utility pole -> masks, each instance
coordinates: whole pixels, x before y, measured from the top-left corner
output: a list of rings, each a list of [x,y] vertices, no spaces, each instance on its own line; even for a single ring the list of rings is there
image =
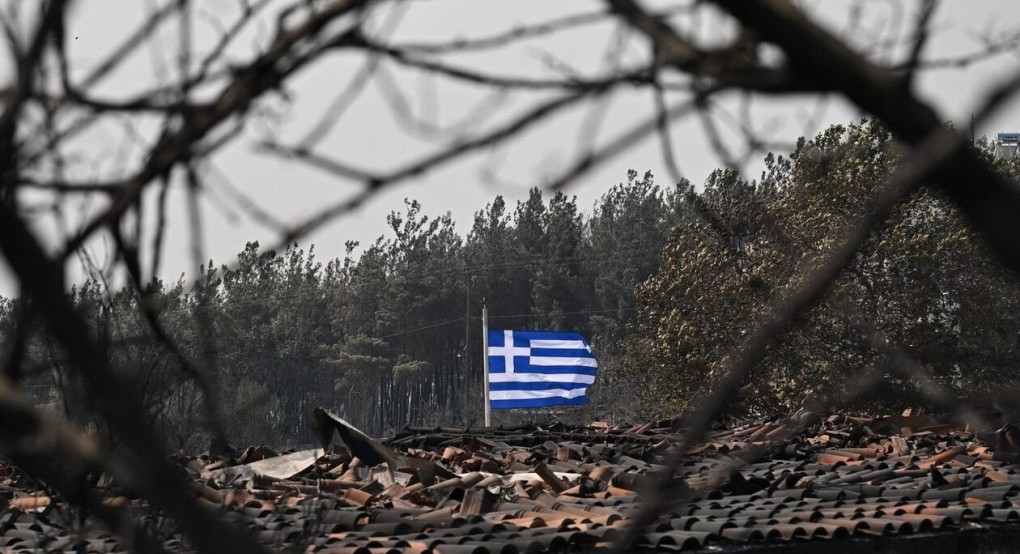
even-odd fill
[[[475,280],[475,275],[468,275],[466,290],[465,319],[465,341],[464,346],[465,368],[470,367],[467,363],[468,358],[470,331],[470,299],[471,289]]]
[[[470,347],[471,304],[470,300],[473,286],[475,282],[475,275],[464,273],[466,280],[465,288],[466,292],[465,305],[465,340],[458,356],[463,364],[452,380],[451,391],[447,403],[451,408],[455,420],[459,420],[462,414],[460,394],[471,380],[472,362],[470,355],[471,345]]]
[[[487,306],[483,297],[482,306],[482,323],[483,363],[483,385],[484,407],[484,423],[485,427],[491,427],[490,404],[489,381],[488,331]]]

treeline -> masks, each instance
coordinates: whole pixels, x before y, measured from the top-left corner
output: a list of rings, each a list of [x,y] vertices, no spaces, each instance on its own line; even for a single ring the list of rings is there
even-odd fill
[[[117,366],[134,370],[152,421],[172,445],[194,449],[208,444],[201,390],[212,389],[229,438],[237,444],[309,442],[307,418],[314,406],[327,406],[372,434],[383,434],[410,424],[472,425],[481,423],[481,302],[488,303],[491,328],[579,330],[593,342],[601,369],[588,406],[555,414],[563,418],[627,420],[677,414],[689,408],[711,390],[744,337],[843,240],[898,169],[901,151],[886,130],[868,121],[831,127],[785,156],[768,155],[761,178],[749,182],[730,170],[716,170],[698,193],[686,181],[665,189],[632,171],[584,214],[572,197],[532,190],[527,200],[510,207],[500,196],[476,214],[467,236],[459,235],[449,215],[429,218],[414,200],[388,217],[390,232],[367,247],[348,242],[346,258],[319,262],[311,248],[262,253],[258,244],[249,244],[233,264],[204,266],[196,284],[156,282],[114,291],[94,280],[74,288],[70,295]],[[1010,389],[1020,365],[1020,286],[973,234],[950,201],[924,187],[895,209],[822,298],[769,350],[765,362],[753,372],[732,408],[742,412],[791,410],[819,399],[861,409],[899,411],[905,404],[930,405],[932,382],[944,392],[942,400],[974,399],[1020,413],[999,391]],[[11,346],[13,376],[69,417],[89,425],[77,385],[58,350],[19,315],[20,301],[0,299],[0,337]],[[992,146],[982,140],[976,148],[1015,182],[1020,174],[1020,161],[993,157]],[[497,424],[508,417],[551,416],[544,414],[496,414]]]
[[[346,258],[319,262],[312,248],[289,247],[283,252],[260,252],[260,245],[251,242],[230,266],[208,263],[194,287],[187,281],[150,283],[141,295],[132,286],[113,291],[93,280],[72,289],[73,302],[94,321],[94,330],[118,366],[134,368],[153,422],[174,446],[193,448],[206,446],[200,384],[204,379],[215,392],[230,440],[238,444],[308,442],[308,416],[316,405],[328,406],[370,433],[381,434],[411,424],[481,424],[481,305],[487,302],[491,328],[579,330],[592,340],[604,370],[590,407],[569,412],[564,417],[628,417],[635,407],[624,400],[634,384],[614,376],[625,324],[635,316],[634,287],[655,273],[670,230],[689,214],[690,184],[682,183],[662,191],[650,175],[630,171],[626,182],[612,188],[586,215],[572,198],[560,193],[547,197],[536,187],[525,201],[509,207],[501,196],[477,213],[467,236],[459,235],[449,214],[430,218],[417,201],[406,201],[405,210],[388,215],[389,233],[364,248],[348,242]],[[44,337],[35,337],[28,348],[35,363],[25,380],[71,418],[83,419],[76,385],[64,370],[60,356]],[[10,329],[17,321],[17,301],[0,302],[0,324]],[[177,348],[168,348],[144,314],[148,311]]]
[[[918,188],[878,227],[829,288],[829,293],[798,319],[750,376],[733,405],[740,411],[773,412],[817,405],[899,413],[907,405],[950,411],[965,404],[982,410],[996,408],[1020,418],[1020,388],[1015,385],[1020,365],[1020,289],[1017,278],[994,259],[952,203],[934,187]],[[857,124],[832,126],[811,140],[801,140],[789,157],[769,155],[761,179],[750,182],[727,170],[714,173],[698,198],[709,217],[685,220],[672,235],[660,272],[639,287],[640,316],[631,336],[629,374],[642,383],[639,403],[646,416],[675,413],[691,407],[713,387],[743,341],[780,299],[788,297],[826,257],[839,247],[899,171],[902,152],[888,131],[868,120]],[[983,139],[974,146],[986,160],[1015,183],[1020,179],[1020,158],[1006,159],[995,155],[993,146]],[[1000,221],[998,225],[1015,227],[1016,221]]]

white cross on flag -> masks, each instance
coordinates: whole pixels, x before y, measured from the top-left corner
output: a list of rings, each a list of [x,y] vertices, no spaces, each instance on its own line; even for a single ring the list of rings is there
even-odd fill
[[[579,333],[568,332],[489,330],[488,337],[490,403],[492,409],[532,408],[561,405],[578,405],[587,403],[586,388],[593,383],[597,372],[597,363],[590,347]]]

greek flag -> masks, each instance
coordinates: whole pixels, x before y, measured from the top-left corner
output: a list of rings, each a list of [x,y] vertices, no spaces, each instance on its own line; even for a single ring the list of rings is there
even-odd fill
[[[579,333],[566,332],[488,330],[488,341],[490,404],[492,409],[532,408],[561,405],[580,405],[587,403],[586,388],[594,382],[597,371],[597,364],[590,347]]]

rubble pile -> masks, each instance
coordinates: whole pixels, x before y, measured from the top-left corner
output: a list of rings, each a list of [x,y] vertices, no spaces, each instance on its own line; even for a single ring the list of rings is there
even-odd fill
[[[310,552],[473,552],[525,553],[608,550],[649,498],[669,498],[657,520],[645,529],[636,545],[648,551],[778,548],[785,544],[835,545],[955,533],[989,533],[1020,528],[1020,465],[1016,462],[1020,435],[1011,425],[987,434],[913,415],[872,418],[835,415],[820,420],[803,416],[734,421],[710,431],[704,443],[679,450],[683,435],[682,420],[668,420],[624,427],[597,422],[583,428],[559,424],[480,429],[412,428],[382,441],[374,440],[326,410],[316,410],[317,434],[323,447],[279,455],[266,447],[251,447],[233,459],[175,456],[201,503],[249,531],[270,548]],[[130,549],[9,464],[0,469],[5,508],[0,516],[0,552],[59,551],[118,552]],[[131,511],[173,551],[190,550],[187,540],[138,499],[113,484],[102,484],[108,506]],[[676,460],[676,472],[667,478],[666,464]]]

